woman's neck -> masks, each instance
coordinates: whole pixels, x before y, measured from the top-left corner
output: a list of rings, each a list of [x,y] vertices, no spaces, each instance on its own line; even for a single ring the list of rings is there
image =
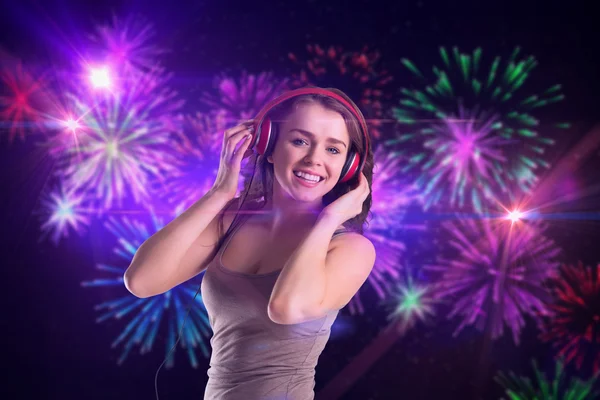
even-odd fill
[[[265,217],[265,222],[272,234],[286,234],[295,231],[308,229],[313,226],[316,222],[321,211],[306,207],[290,207],[289,205],[286,207],[282,207],[267,201],[263,210]]]

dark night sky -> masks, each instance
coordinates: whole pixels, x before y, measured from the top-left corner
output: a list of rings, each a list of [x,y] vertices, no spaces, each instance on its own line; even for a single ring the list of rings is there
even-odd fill
[[[79,35],[93,24],[108,19],[113,11],[119,15],[139,11],[157,26],[157,44],[170,49],[163,62],[173,72],[176,89],[191,92],[210,83],[215,73],[244,69],[249,72],[274,71],[284,76],[289,71],[288,52],[303,52],[306,42],[360,49],[364,44],[382,51],[381,63],[395,76],[394,88],[408,84],[409,75],[399,73],[403,56],[422,66],[439,62],[438,47],[457,45],[466,52],[480,45],[486,54],[508,55],[516,45],[540,61],[531,79],[543,86],[561,82],[567,99],[559,108],[560,119],[574,121],[573,137],[564,138],[554,157],[558,157],[600,120],[598,109],[600,89],[598,51],[598,15],[582,2],[504,1],[500,2],[400,1],[343,1],[236,2],[224,1],[165,2],[125,1],[51,1],[4,2],[0,9],[0,47],[29,63],[44,65],[48,58],[57,59],[69,53],[68,43],[76,47]],[[98,252],[102,239],[75,238],[56,247],[37,244],[38,227],[30,215],[44,178],[40,165],[27,164],[30,148],[22,144],[7,145],[3,139],[0,150],[2,154],[1,204],[5,213],[2,242],[5,247],[2,271],[7,271],[5,317],[5,368],[11,372],[11,398],[138,399],[153,396],[154,374],[163,357],[161,350],[145,357],[135,356],[120,369],[115,366],[115,352],[110,352],[110,342],[120,331],[118,324],[95,325],[92,308],[99,301],[79,286],[89,275],[80,266],[90,264],[89,255]],[[342,399],[496,399],[502,392],[492,378],[497,368],[509,368],[531,376],[530,359],[551,360],[549,347],[538,343],[534,326],[526,326],[521,347],[515,347],[507,335],[485,353],[483,338],[473,333],[451,339],[453,325],[441,324],[434,331],[421,326],[403,340],[399,340]],[[317,393],[353,355],[370,342],[383,322],[381,315],[360,317],[353,336],[330,341],[317,368]],[[171,371],[162,369],[158,380],[162,399],[200,399],[206,382],[206,359],[196,371],[184,364]],[[592,263],[600,261],[597,249],[598,225],[581,221],[556,234],[576,258]],[[581,175],[588,185],[597,181],[600,164],[597,150],[581,169]],[[599,207],[584,201],[588,210]]]

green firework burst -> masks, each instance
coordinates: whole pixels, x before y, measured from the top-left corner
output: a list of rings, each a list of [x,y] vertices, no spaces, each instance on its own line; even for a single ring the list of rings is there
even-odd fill
[[[443,46],[440,50],[442,65],[432,67],[433,76],[427,76],[411,60],[403,59],[402,63],[415,78],[414,88],[401,88],[401,101],[392,111],[400,126],[397,136],[391,143],[406,146],[408,141],[422,145],[408,162],[406,170],[415,169],[419,171],[417,181],[427,199],[426,208],[447,198],[451,206],[468,207],[481,211],[500,196],[512,200],[519,194],[529,193],[536,184],[541,171],[550,165],[544,158],[547,148],[555,144],[555,140],[547,136],[548,128],[561,130],[570,127],[567,123],[542,124],[539,118],[540,109],[564,99],[561,85],[554,85],[536,94],[527,93],[526,83],[537,63],[533,56],[519,57],[520,48],[516,48],[508,58],[495,57],[490,65],[483,62],[481,48],[476,49],[472,54],[462,53],[455,46],[450,53]]]

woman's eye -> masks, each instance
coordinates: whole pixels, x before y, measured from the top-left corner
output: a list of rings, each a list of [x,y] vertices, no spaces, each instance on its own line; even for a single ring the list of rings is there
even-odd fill
[[[302,139],[296,139],[292,140],[292,143],[296,144],[300,144],[297,142],[306,142]],[[331,147],[333,148],[329,148],[335,150],[335,153],[333,154],[339,154],[340,152],[337,148]]]

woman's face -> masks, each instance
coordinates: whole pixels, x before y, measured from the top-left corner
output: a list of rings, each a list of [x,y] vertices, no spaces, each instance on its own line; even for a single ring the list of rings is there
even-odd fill
[[[320,205],[323,196],[333,189],[338,181],[350,147],[350,137],[343,117],[337,112],[325,108],[317,104],[301,104],[297,108],[280,127],[278,140],[271,156],[266,159],[274,165],[274,190],[280,190],[289,197],[298,201],[312,203]],[[310,172],[320,177],[317,183],[311,181],[313,177],[300,177],[295,174],[302,170]]]

